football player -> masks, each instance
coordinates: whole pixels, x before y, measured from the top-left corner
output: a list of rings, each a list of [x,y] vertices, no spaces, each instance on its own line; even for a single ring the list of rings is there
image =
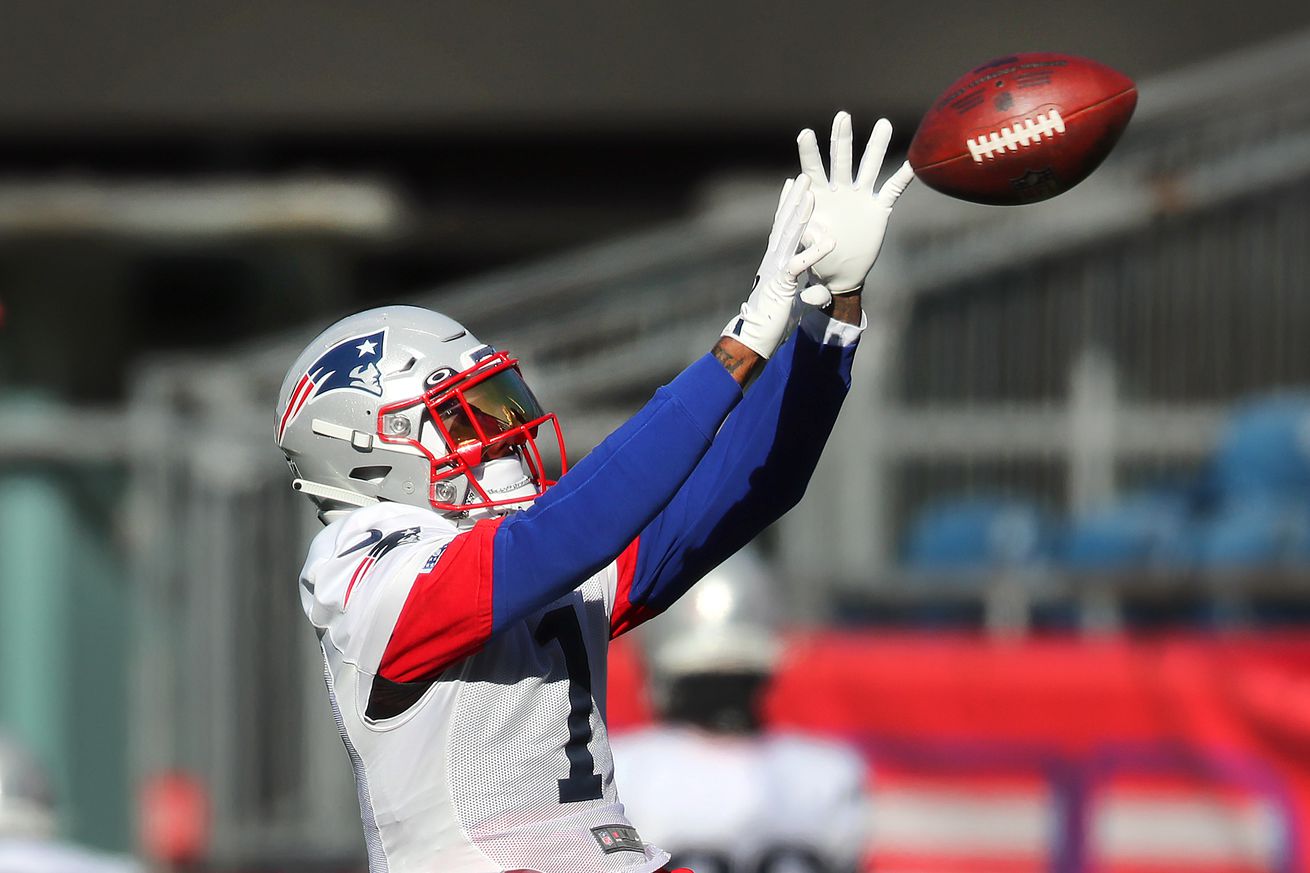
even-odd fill
[[[138,873],[140,868],[130,859],[92,851],[57,839],[57,813],[53,790],[45,771],[31,754],[14,739],[0,734],[0,871],[7,873]]]
[[[294,487],[312,499],[328,527],[313,540],[300,580],[301,603],[320,640],[332,712],[354,768],[371,872],[647,873],[661,869],[669,855],[643,840],[618,801],[604,719],[607,643],[665,609],[697,580],[799,501],[846,393],[854,349],[863,327],[859,291],[881,243],[893,205],[912,177],[905,165],[879,190],[874,185],[890,136],[890,124],[880,120],[857,175],[852,177],[849,117],[834,123],[832,179],[816,186],[812,167],[785,185],[752,291],[711,352],[692,364],[556,483],[549,480],[541,442],[563,447],[558,422],[539,406],[512,357],[481,343],[450,317],[410,307],[384,307],[346,318],[316,338],[289,369],[275,411],[276,438],[291,467]],[[799,281],[811,267],[820,283],[798,303]]]
[[[745,548],[713,570],[661,617],[639,631],[653,699],[661,723],[614,736],[611,750],[626,812],[641,825],[643,834],[672,854],[674,862],[704,873],[855,873],[868,849],[870,814],[866,762],[858,751],[839,741],[763,729],[760,719],[760,699],[780,656],[773,578],[755,552]]]

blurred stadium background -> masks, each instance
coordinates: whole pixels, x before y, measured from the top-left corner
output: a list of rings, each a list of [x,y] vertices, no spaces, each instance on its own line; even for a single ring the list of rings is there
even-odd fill
[[[0,727],[32,745],[54,773],[69,838],[146,858],[161,869],[346,871],[360,867],[357,806],[293,583],[316,520],[290,488],[270,436],[274,395],[286,367],[310,335],[348,310],[399,298],[438,307],[515,354],[578,457],[712,340],[756,266],[778,180],[793,168],[792,134],[850,108],[860,132],[888,113],[904,149],[923,106],[967,65],[1014,50],[1049,49],[1093,56],[1139,79],[1142,101],[1124,142],[1100,172],[1073,192],[1042,206],[1002,211],[953,202],[919,186],[906,195],[868,296],[871,319],[851,398],[807,499],[762,544],[785,580],[797,636],[768,700],[771,724],[854,737],[869,754],[874,805],[869,870],[929,873],[1260,873],[1310,870],[1310,236],[1310,10],[1278,1],[1172,3],[1092,4],[805,4],[465,5],[234,3],[222,7],[59,3],[10,7],[0,45],[0,678]],[[618,729],[649,719],[635,651],[618,651],[610,718]]]

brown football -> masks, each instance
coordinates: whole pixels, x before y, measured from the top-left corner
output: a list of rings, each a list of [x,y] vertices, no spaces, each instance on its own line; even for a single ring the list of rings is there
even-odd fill
[[[940,192],[963,200],[992,205],[1020,205],[1044,200],[1064,192],[1086,178],[1107,156],[1124,130],[1136,106],[1137,92],[1133,80],[1097,61],[1056,53],[1023,53],[992,60],[969,72],[951,85],[924,116],[910,146],[908,158],[919,179]]]

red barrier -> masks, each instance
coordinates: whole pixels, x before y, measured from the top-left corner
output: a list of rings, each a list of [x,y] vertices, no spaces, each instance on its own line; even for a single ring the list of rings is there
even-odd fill
[[[1261,867],[1189,865],[1192,870],[1310,870],[1310,854],[1301,835],[1310,821],[1310,633],[1292,632],[1233,635],[1171,635],[1160,637],[1049,637],[1004,641],[966,633],[822,633],[795,638],[766,702],[767,721],[775,727],[876,738],[888,748],[922,750],[1025,749],[1037,760],[1051,755],[1075,768],[1088,804],[1116,812],[1097,820],[1094,839],[1108,845],[1133,831],[1135,810],[1152,808],[1163,822],[1169,814],[1195,825],[1209,813],[1239,815],[1258,799],[1261,815],[1278,817],[1277,849]],[[611,721],[616,730],[647,718],[630,651],[619,650],[611,694]],[[1109,871],[1151,869],[1152,863],[1123,860],[1071,862],[1059,869]],[[1193,800],[1160,806],[1161,786],[1186,800],[1186,785],[1209,785],[1203,805]],[[895,753],[885,775],[894,782]],[[1082,840],[1075,821],[1069,840]],[[1163,859],[1159,870],[1179,869]],[[1150,844],[1150,830],[1136,838]]]
[[[1118,741],[1180,740],[1214,747],[1253,750],[1290,763],[1310,756],[1310,633],[1238,636],[1173,636],[1153,639],[1109,638],[1044,638],[1010,641],[963,635],[881,634],[828,634],[795,640],[767,703],[770,721],[781,726],[859,731],[918,738],[972,739],[991,738],[1052,744],[1067,752],[1084,752],[1112,739]]]

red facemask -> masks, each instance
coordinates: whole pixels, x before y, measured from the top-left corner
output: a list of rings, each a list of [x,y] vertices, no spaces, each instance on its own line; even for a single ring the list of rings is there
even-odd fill
[[[431,464],[429,500],[434,508],[444,512],[473,510],[520,503],[539,495],[557,480],[548,479],[537,439],[542,424],[549,425],[558,443],[561,471],[567,470],[565,447],[556,415],[545,413],[520,374],[517,360],[500,351],[441,381],[419,397],[390,404],[378,409],[378,433],[383,442],[410,445],[427,456]],[[536,489],[535,495],[520,495],[495,501],[473,475],[473,468],[486,462],[515,455],[522,460]],[[388,435],[384,426],[385,417],[412,409],[422,403],[429,423],[435,426],[447,451],[438,454],[413,436]],[[470,486],[463,503],[455,504],[459,476],[465,476]]]

